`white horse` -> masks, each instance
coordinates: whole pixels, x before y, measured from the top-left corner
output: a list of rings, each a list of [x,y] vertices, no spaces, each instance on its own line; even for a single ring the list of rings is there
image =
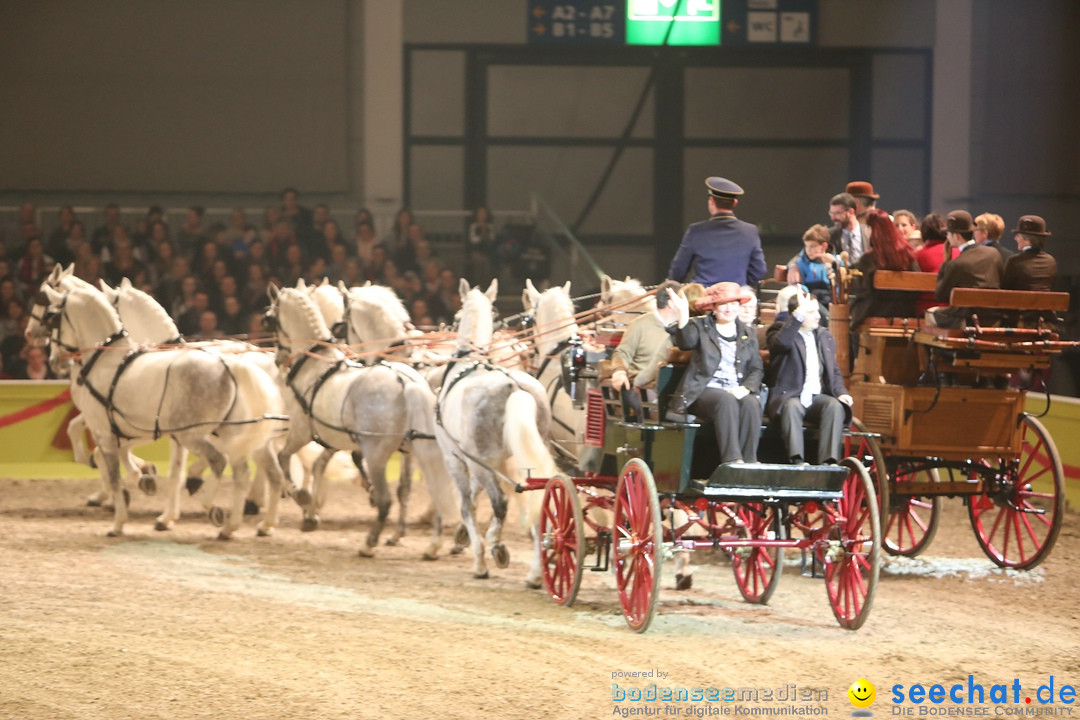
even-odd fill
[[[602,278],[600,299],[597,304],[597,311],[609,315],[608,322],[617,325],[628,325],[639,315],[656,309],[655,295],[648,292],[637,279],[626,276],[625,280],[616,280],[605,274]]]
[[[67,432],[76,462],[99,470],[103,487],[87,498],[87,505],[93,507],[108,507],[114,502],[101,451],[96,449],[91,453],[85,443],[86,423],[80,412],[68,422]],[[131,448],[145,443],[141,442],[127,442],[120,456],[121,465],[124,471],[123,484],[148,488],[147,482],[156,476],[157,470],[155,465],[136,456],[131,452]],[[41,323],[41,318],[47,309],[47,302],[40,293],[32,305],[26,333],[27,340],[32,344],[45,345],[49,339],[49,331]],[[42,284],[60,291],[79,287],[93,289],[92,285],[74,275],[74,263],[65,270],[57,263]],[[125,488],[124,495],[126,503],[128,494]],[[58,370],[57,375],[67,375]]]
[[[520,483],[525,473],[539,477],[549,477],[557,471],[546,442],[550,434],[550,414],[542,387],[536,379],[524,372],[505,369],[468,356],[475,355],[481,358],[491,342],[493,331],[492,306],[497,293],[497,281],[493,281],[486,292],[471,288],[463,279],[459,285],[463,301],[458,328],[456,360],[447,367],[438,400],[436,435],[460,494],[463,521],[467,529],[474,555],[473,576],[479,578],[489,577],[484,556],[484,543],[476,527],[474,500],[477,488],[483,489],[490,498],[494,514],[486,536],[498,568],[509,566],[509,553],[500,540],[507,512],[507,500],[500,480],[513,487]],[[529,587],[540,587],[541,571],[538,525],[540,497],[531,491],[528,495],[529,520],[534,542],[533,558],[526,582]]]
[[[150,440],[167,435],[178,442],[183,451],[193,451],[208,459],[215,475],[220,476],[228,462],[233,468],[234,486],[232,510],[219,536],[226,540],[239,526],[250,479],[246,458],[271,439],[281,421],[271,419],[274,408],[265,401],[275,393],[265,374],[245,362],[226,363],[222,358],[208,352],[189,349],[149,351],[134,344],[123,329],[117,314],[98,290],[80,287],[58,293],[46,285],[41,288],[49,306],[43,322],[51,331],[53,368],[67,369],[61,358],[65,353],[71,356],[73,402],[86,417],[87,425],[104,457],[104,463],[115,498],[120,491],[119,456],[122,443],[129,440]],[[179,493],[180,474],[186,462],[186,452],[176,452],[170,460],[169,497]],[[114,522],[109,536],[121,535],[127,519],[127,504],[114,501]],[[267,516],[259,526],[260,535],[270,532],[276,517],[278,492],[272,492]]]
[[[284,415],[286,408],[280,389],[280,376],[272,354],[247,343],[230,340],[199,341],[186,344],[174,322],[165,310],[153,297],[132,285],[125,277],[117,288],[110,288],[103,280],[100,284],[101,292],[116,309],[124,327],[133,341],[142,345],[183,344],[187,347],[200,349],[219,354],[227,364],[239,361],[251,363],[269,377],[271,387],[279,388],[275,395],[265,400],[273,406],[273,415]],[[276,452],[272,447],[265,446],[258,449],[253,457],[257,471],[249,499],[259,508],[267,505],[265,488],[269,475],[277,471]],[[187,486],[193,495],[202,483],[201,476],[210,463],[199,456],[189,470]],[[170,496],[167,500],[167,507],[156,527],[160,530],[170,529],[178,516],[179,498]],[[201,493],[203,505],[214,517],[218,516],[212,507],[217,488],[213,480]],[[182,451],[173,441],[170,454]]]
[[[348,361],[344,352],[337,346],[306,287],[269,289],[271,305],[265,317],[276,336],[280,362],[287,363],[286,390],[291,419],[289,433],[279,458],[287,474],[290,455],[313,439],[330,448],[362,452],[371,484],[371,500],[377,511],[377,518],[358,554],[372,557],[388,515],[391,502],[386,479],[386,464],[404,442],[414,455],[425,477],[445,480],[446,471],[434,442],[423,438],[433,434],[432,412],[433,396],[425,381],[411,368],[401,363],[381,363],[367,367]],[[437,555],[441,528],[437,528],[423,557],[432,559]]]

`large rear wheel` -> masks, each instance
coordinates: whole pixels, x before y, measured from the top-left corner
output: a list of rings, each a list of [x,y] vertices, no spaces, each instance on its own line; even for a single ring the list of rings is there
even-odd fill
[[[652,473],[642,460],[635,458],[627,462],[619,476],[614,502],[614,516],[612,529],[614,566],[617,587],[626,622],[635,631],[642,632],[647,629],[654,615],[660,584],[660,568],[662,541],[662,529],[659,502]]]
[[[547,483],[545,487],[539,527],[544,582],[550,596],[556,604],[567,606],[572,604],[578,591],[582,575],[582,562],[585,546],[583,514],[576,486],[564,475],[554,475]]]
[[[735,579],[740,592],[747,603],[766,604],[777,587],[782,571],[783,550],[779,547],[733,547],[730,554]],[[736,511],[740,526],[740,533],[750,540],[769,540],[782,538],[782,529],[779,510],[776,506],[757,503],[737,504]]]
[[[890,507],[890,491],[888,471],[885,455],[877,438],[870,433],[858,418],[852,420],[849,433],[844,438],[844,456],[857,458],[864,466],[875,489],[880,517],[886,517]]]
[[[1032,416],[1024,415],[1021,419],[1021,450],[1016,460],[1001,464],[990,482],[986,493],[970,498],[968,505],[969,515],[978,542],[988,557],[999,566],[1021,569],[1032,569],[1047,556],[1057,539],[1063,519],[1064,475],[1060,457],[1052,439],[1042,424]]]
[[[823,564],[828,596],[834,615],[841,626],[853,631],[862,626],[868,617],[879,576],[881,537],[878,507],[873,484],[867,472],[859,461],[849,457],[840,462],[850,471],[844,482],[842,498],[834,504],[827,504],[827,523],[832,525],[825,540],[817,545],[818,560]]]

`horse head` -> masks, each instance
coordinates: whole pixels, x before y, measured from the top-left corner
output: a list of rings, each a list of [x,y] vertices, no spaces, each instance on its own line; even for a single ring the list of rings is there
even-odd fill
[[[462,306],[458,313],[456,354],[464,354],[477,350],[486,350],[490,345],[494,331],[494,302],[497,297],[498,283],[497,279],[493,279],[487,291],[481,291],[479,287],[471,288],[467,280],[461,278],[459,290],[462,300]]]

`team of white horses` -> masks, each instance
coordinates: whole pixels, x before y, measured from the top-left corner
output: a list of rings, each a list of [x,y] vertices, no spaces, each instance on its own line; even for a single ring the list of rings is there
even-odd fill
[[[548,478],[556,473],[556,457],[566,466],[585,463],[584,414],[560,387],[561,362],[553,361],[579,329],[569,283],[539,293],[529,280],[522,295],[526,313],[536,318],[532,329],[515,332],[495,328],[496,281],[485,292],[461,281],[462,306],[453,330],[421,333],[411,325],[401,300],[388,288],[320,285],[271,290],[264,326],[275,335],[275,353],[235,340],[185,343],[167,313],[154,299],[124,281],[119,288],[95,287],[58,268],[42,283],[27,332],[32,342],[49,342],[53,370],[70,378],[72,399],[81,414],[71,426],[77,459],[99,466],[104,486],[91,503],[113,502],[114,520],[108,535],[121,535],[128,517],[125,487],[134,481],[149,494],[164,486],[164,506],[154,528],[168,531],[179,518],[181,491],[187,484],[189,452],[198,458],[191,471],[211,473],[197,493],[224,540],[242,526],[246,499],[261,498],[257,535],[268,535],[277,524],[280,497],[292,497],[303,510],[302,530],[315,530],[326,495],[326,465],[337,450],[352,453],[377,514],[358,554],[373,556],[393,505],[386,470],[393,453],[403,451],[403,470],[398,483],[399,518],[387,543],[396,543],[404,532],[413,462],[424,478],[432,501],[432,535],[422,557],[434,560],[440,549],[443,526],[460,521],[472,550],[474,577],[488,577],[485,543],[499,568],[507,567],[510,556],[500,537],[508,512],[507,492],[520,488],[527,477]],[[590,317],[626,322],[617,313],[645,310],[652,299],[637,281],[604,279],[600,301]],[[524,514],[535,542],[527,585],[540,587],[539,492],[528,492]],[[163,478],[130,451],[163,436],[170,439],[169,473]],[[323,449],[302,479],[294,478],[292,456],[315,442]],[[476,526],[477,500],[482,490],[491,503],[492,519],[483,537]],[[227,511],[213,504],[227,466],[231,470],[233,491]],[[92,458],[81,445],[84,427],[97,445]],[[254,484],[249,462],[260,482]]]

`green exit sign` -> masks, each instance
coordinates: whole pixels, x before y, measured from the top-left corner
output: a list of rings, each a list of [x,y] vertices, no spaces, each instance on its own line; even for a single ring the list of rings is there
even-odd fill
[[[626,43],[632,45],[660,45],[665,44],[672,45],[719,45],[721,40],[721,0],[627,0],[626,31]]]

